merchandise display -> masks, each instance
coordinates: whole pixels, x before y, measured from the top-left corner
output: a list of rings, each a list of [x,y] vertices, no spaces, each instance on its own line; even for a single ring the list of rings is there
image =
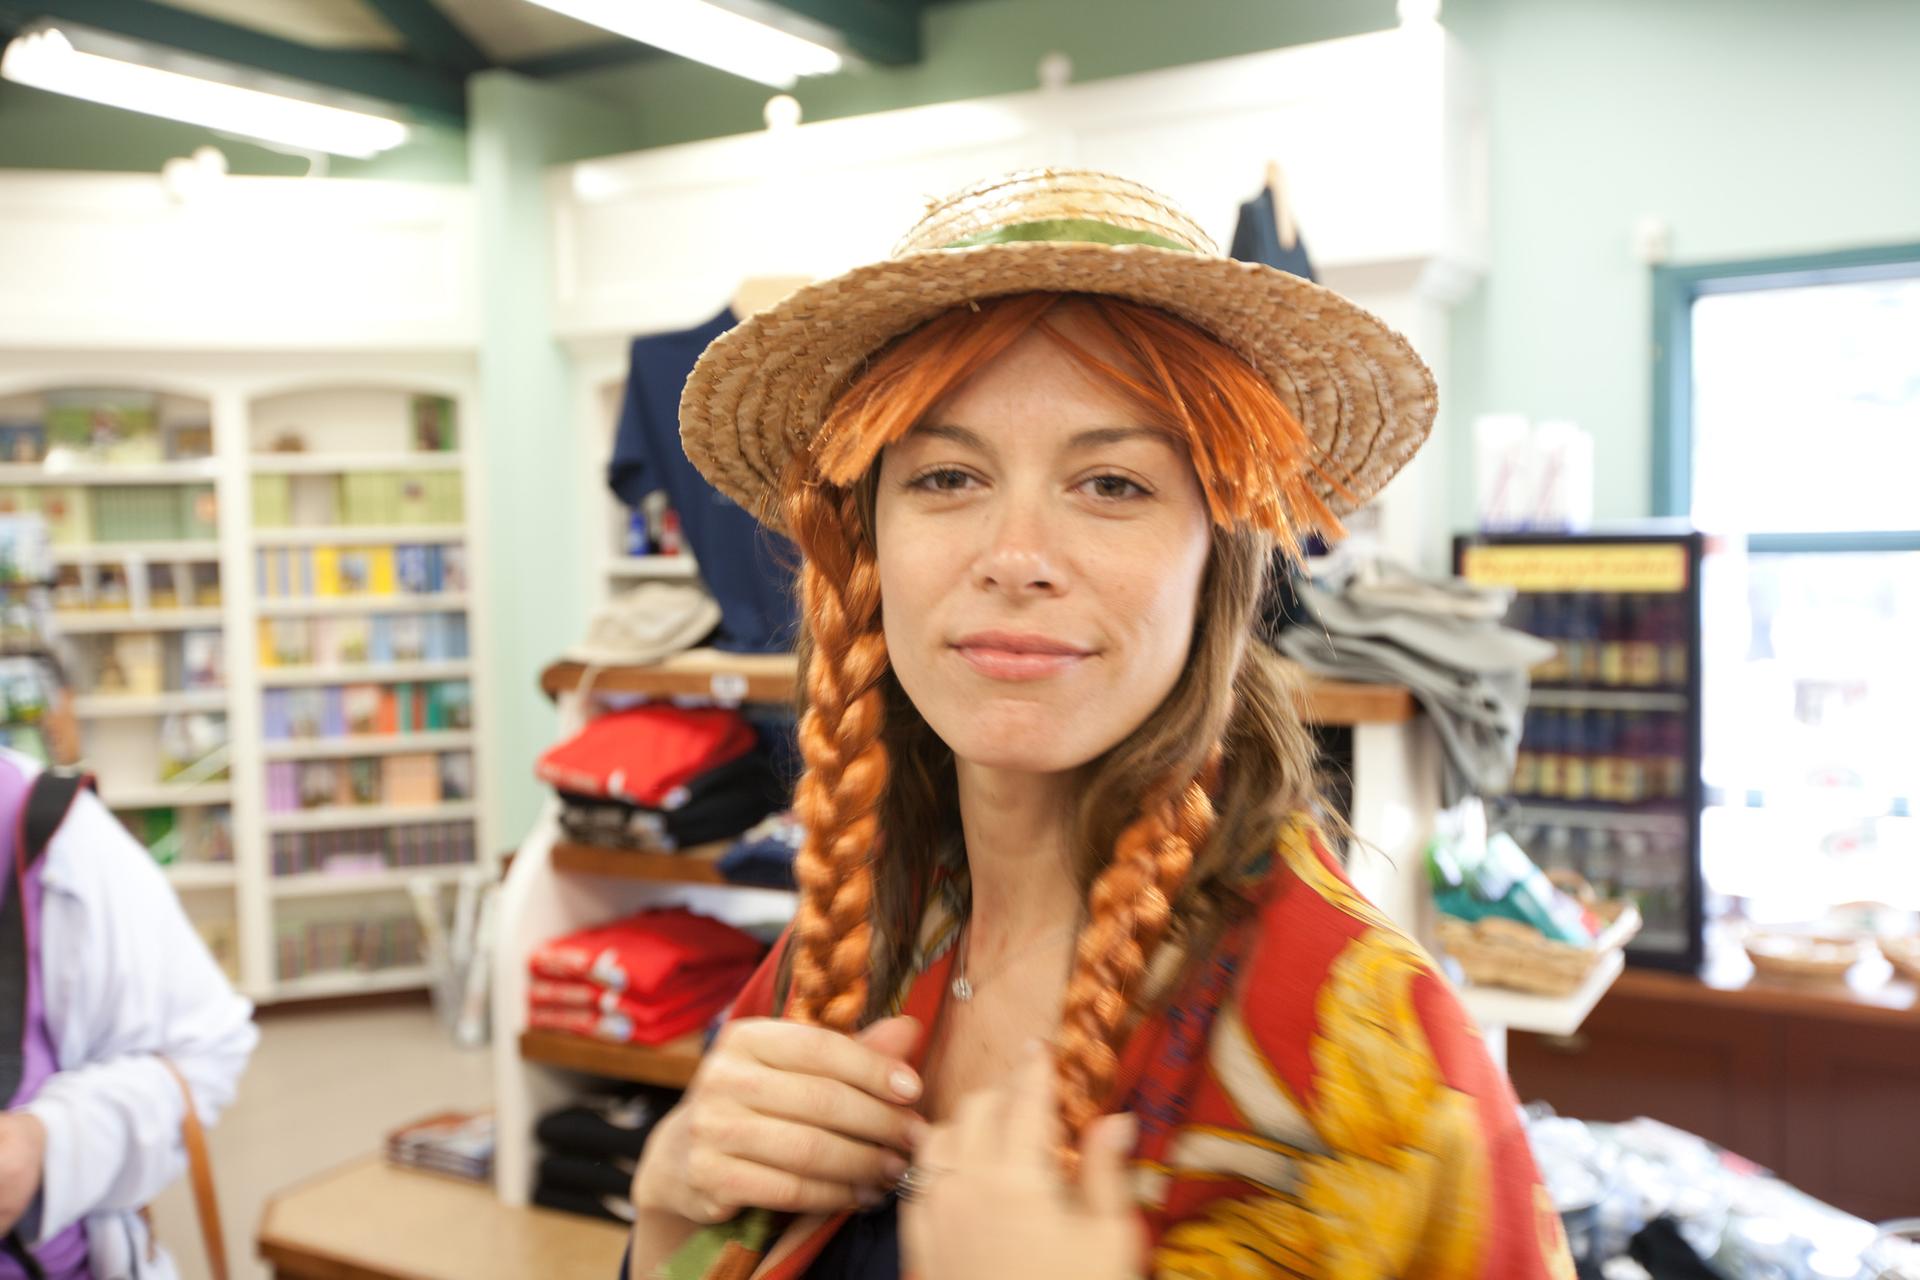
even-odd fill
[[[694,330],[635,338],[630,351],[628,376],[607,477],[612,491],[628,508],[645,512],[651,554],[677,554],[681,543],[697,562],[704,582],[720,606],[721,620],[712,644],[727,651],[784,652],[794,645],[794,554],[790,545],[763,530],[752,514],[713,488],[688,459],[681,445],[678,408],[682,388],[698,357],[712,339],[735,326],[738,319],[729,308]],[[651,494],[664,491],[672,507],[654,519]]]
[[[757,748],[758,739],[751,725],[736,711],[723,708],[647,704],[598,716],[572,738],[544,752],[536,766],[536,776],[563,792],[652,808],[662,808],[671,794],[710,770],[743,757]]]
[[[1700,878],[1699,839],[1702,803],[1699,594],[1704,543],[1700,534],[1550,536],[1514,534],[1457,539],[1454,556],[1462,576],[1475,583],[1515,592],[1507,622],[1551,644],[1551,652],[1536,666],[1509,790],[1515,804],[1500,821],[1546,869],[1576,872],[1603,896],[1634,901],[1645,925],[1627,951],[1634,963],[1695,970],[1703,957],[1704,893]]]
[[[753,973],[766,949],[757,939],[733,927],[682,908],[661,908],[555,939],[537,949],[530,959],[529,1026],[623,1044],[662,1044],[702,1029],[727,1007]]]
[[[402,1167],[420,1169],[485,1183],[493,1175],[494,1119],[490,1112],[450,1112],[428,1117],[399,1128],[388,1135],[385,1148],[387,1161]]]
[[[654,1125],[678,1099],[677,1093],[654,1089],[627,1095],[591,1095],[581,1101],[549,1112],[539,1118],[535,1133],[543,1152],[538,1167],[532,1201],[540,1206],[620,1222],[631,1222],[634,1216],[629,1196],[634,1172]]]

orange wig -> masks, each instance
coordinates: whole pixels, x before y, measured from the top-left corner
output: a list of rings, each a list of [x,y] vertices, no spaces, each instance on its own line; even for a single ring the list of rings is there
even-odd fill
[[[1108,296],[1041,294],[994,298],[944,313],[903,336],[872,358],[842,394],[782,494],[786,524],[801,552],[801,615],[808,631],[799,740],[806,766],[795,803],[808,835],[795,865],[800,896],[792,933],[789,1012],[801,1020],[850,1032],[873,1013],[868,981],[875,961],[875,860],[887,856],[878,818],[891,775],[884,730],[888,658],[882,631],[878,567],[861,485],[883,450],[1014,343],[1037,328],[1134,405],[1146,420],[1186,439],[1215,526],[1258,531],[1295,553],[1305,533],[1339,529],[1314,482],[1341,489],[1316,468],[1307,436],[1264,377],[1216,339],[1162,310]],[[1213,742],[1184,776],[1169,776],[1144,797],[1091,883],[1056,1044],[1061,1112],[1070,1158],[1084,1128],[1107,1104],[1133,1007],[1194,859],[1211,835],[1222,744]],[[1063,334],[1048,318],[1064,307],[1089,319],[1106,355]]]

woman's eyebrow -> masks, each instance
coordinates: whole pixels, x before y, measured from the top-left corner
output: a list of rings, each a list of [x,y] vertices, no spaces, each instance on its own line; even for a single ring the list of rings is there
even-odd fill
[[[984,453],[991,453],[991,447],[985,438],[972,430],[958,425],[920,423],[910,429],[904,437],[904,441],[930,440],[934,439],[943,440]]]
[[[1130,442],[1139,438],[1177,448],[1181,446],[1181,439],[1175,433],[1162,428],[1150,426],[1127,426],[1098,428],[1081,431],[1072,436],[1068,443],[1068,448],[1076,450]]]

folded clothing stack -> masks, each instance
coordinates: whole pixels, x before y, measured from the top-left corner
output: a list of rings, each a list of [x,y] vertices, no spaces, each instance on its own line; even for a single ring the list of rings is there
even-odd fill
[[[422,1119],[389,1133],[386,1145],[387,1160],[394,1165],[438,1172],[478,1182],[488,1182],[493,1174],[494,1120],[491,1112],[446,1112]]]
[[[751,724],[735,710],[648,704],[601,716],[541,758],[535,773],[561,793],[561,825],[569,839],[596,845],[666,852],[729,839],[787,802],[789,791]]]
[[[702,1029],[729,1004],[754,971],[766,949],[756,938],[723,922],[676,907],[645,911],[611,924],[584,930],[546,943],[532,954],[528,1025],[534,1029],[560,1031],[621,1044],[658,1045]]]
[[[629,1192],[637,1164],[655,1124],[678,1100],[679,1094],[663,1090],[646,1090],[631,1096],[597,1096],[546,1114],[535,1127],[542,1152],[532,1201],[543,1207],[626,1223],[635,1220]]]
[[[739,840],[719,859],[718,868],[722,876],[731,883],[791,891],[795,886],[793,864],[804,840],[805,829],[791,809],[770,815],[740,836]]]

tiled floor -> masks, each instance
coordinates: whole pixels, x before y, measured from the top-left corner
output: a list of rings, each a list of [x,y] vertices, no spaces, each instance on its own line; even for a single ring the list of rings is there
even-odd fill
[[[268,1272],[255,1256],[254,1239],[264,1204],[272,1194],[313,1175],[378,1150],[387,1131],[401,1123],[443,1109],[483,1108],[491,1105],[491,1064],[487,1050],[458,1050],[425,1005],[275,1014],[261,1019],[262,1038],[236,1101],[210,1138],[233,1280],[266,1280]],[[180,1265],[183,1280],[207,1280],[208,1275],[190,1195],[183,1180],[154,1205],[157,1229]]]

